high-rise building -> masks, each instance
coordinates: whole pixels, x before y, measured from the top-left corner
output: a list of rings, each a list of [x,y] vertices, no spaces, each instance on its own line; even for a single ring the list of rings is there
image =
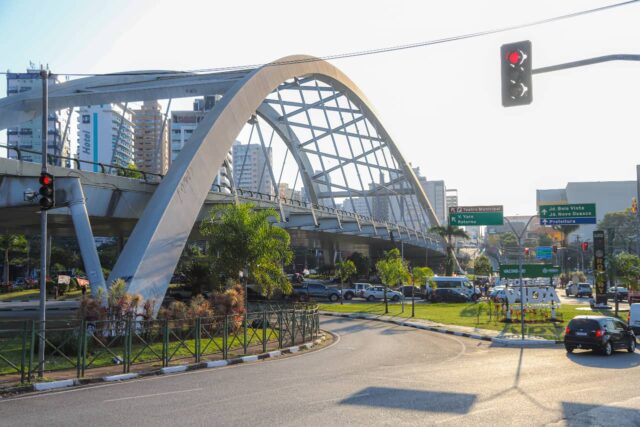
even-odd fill
[[[133,121],[134,127],[134,138],[135,164],[139,170],[146,172],[165,175],[169,167],[169,131],[167,127],[166,118],[161,111],[161,106],[158,101],[153,101],[145,101],[140,109],[134,111]]]
[[[260,144],[242,144],[237,140],[233,145],[232,149],[233,165],[233,175],[236,188],[273,195],[274,193],[274,187],[268,167],[272,167],[272,148],[265,148]]]
[[[459,206],[458,201],[458,190],[456,189],[446,189],[446,211],[447,213],[450,207],[455,207]]]
[[[189,140],[200,122],[221,98],[221,94],[197,99],[194,101],[193,110],[173,111],[171,113],[170,127],[171,131],[170,135],[171,163],[175,160],[185,145]],[[223,165],[219,166],[218,174],[216,176],[213,183],[212,190],[227,193],[231,191],[231,181],[233,165],[232,151],[229,151]]]
[[[442,180],[438,180],[430,181],[428,180],[423,183],[421,182],[437,218],[441,225],[446,225],[447,220],[446,189],[445,182]]]
[[[302,199],[301,191],[290,188],[288,183],[280,183],[278,187],[279,193],[279,197],[289,199],[298,200],[296,201],[301,201]]]
[[[50,155],[58,156],[71,157],[71,130],[69,126],[72,108],[59,111],[49,111],[48,124],[47,150]],[[38,116],[33,119],[7,129],[7,146],[41,153],[42,143],[42,118]],[[31,90],[41,91],[42,85],[39,69],[28,69],[26,73],[7,73],[7,96],[12,96]],[[20,156],[22,160],[39,163],[42,161],[41,155],[29,152],[22,152]],[[59,83],[58,75],[51,74],[48,81],[49,86]],[[8,150],[8,158],[18,159],[18,153],[14,150]],[[54,164],[61,166],[67,166],[67,162],[55,157]]]
[[[81,169],[100,173],[101,169],[97,163],[127,167],[134,163],[134,136],[133,111],[122,104],[102,104],[100,105],[87,106],[79,108],[78,127],[78,158],[82,161],[92,162],[95,164],[80,163]]]

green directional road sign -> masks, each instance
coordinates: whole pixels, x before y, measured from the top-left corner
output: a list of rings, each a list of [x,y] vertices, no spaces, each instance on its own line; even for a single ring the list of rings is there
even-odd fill
[[[554,266],[550,264],[522,264],[522,277],[532,278],[545,277],[551,277],[559,275],[561,271],[559,266]],[[502,264],[500,267],[500,278],[519,278],[519,267],[516,263],[512,265],[508,264]]]
[[[503,225],[504,221],[503,216],[503,206],[471,206],[467,207],[459,206],[457,207],[449,207],[449,224],[452,226],[471,226],[494,225]]]
[[[584,204],[545,205],[539,206],[540,225],[560,225],[583,224],[596,224],[596,205],[593,203],[588,203]]]

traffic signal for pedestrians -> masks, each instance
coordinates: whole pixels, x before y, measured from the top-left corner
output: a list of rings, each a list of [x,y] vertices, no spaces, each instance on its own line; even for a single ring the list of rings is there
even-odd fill
[[[39,202],[42,210],[47,210],[53,208],[55,204],[55,200],[54,179],[53,175],[45,172],[42,172],[39,179],[41,186],[39,190],[40,198]]]
[[[588,242],[582,242],[581,245],[583,252],[586,252],[588,249]]]
[[[501,67],[502,103],[504,107],[516,106],[530,104],[532,101],[532,66],[531,45],[531,41],[523,41],[519,42],[507,44],[501,46]]]
[[[553,253],[556,254],[557,254],[558,248],[558,246],[557,245],[553,245],[552,248]]]

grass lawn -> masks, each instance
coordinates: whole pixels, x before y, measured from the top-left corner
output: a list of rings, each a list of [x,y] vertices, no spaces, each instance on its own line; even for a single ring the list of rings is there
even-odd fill
[[[439,323],[499,331],[516,334],[520,333],[520,322],[507,324],[496,318],[495,312],[489,314],[489,304],[482,302],[480,303],[440,303],[430,304],[420,303],[415,305],[416,319],[423,319]],[[613,315],[613,312],[594,312],[578,310],[579,307],[589,307],[585,305],[570,305],[566,304],[557,310],[558,316],[562,321],[555,323],[549,322],[530,324],[525,325],[525,335],[542,337],[557,340],[562,339],[566,325],[574,316],[590,314],[599,315]],[[384,314],[384,303],[333,304],[320,304],[320,310],[333,312],[354,313]],[[398,317],[411,318],[411,304],[406,302],[403,314],[401,304],[389,304],[389,315]],[[620,315],[621,320],[626,321],[626,315]]]
[[[67,331],[58,331],[57,336],[53,337],[51,331],[47,337],[58,345],[67,344],[62,350],[63,355],[59,352],[55,352],[53,347],[47,346],[47,370],[53,370],[75,369],[77,359],[75,337],[72,330]],[[144,338],[145,343],[142,339],[136,336],[132,337],[131,359],[133,364],[146,363],[162,366],[162,337],[158,332]],[[119,342],[110,342],[108,350],[99,344],[95,338],[89,338],[86,360],[87,373],[92,368],[111,366],[115,365],[113,359],[117,356],[124,359],[124,346]],[[8,362],[19,367],[22,353],[22,338],[13,333],[12,336],[0,337],[0,375],[15,374],[16,370]],[[187,337],[181,341],[171,333],[168,351],[171,361],[194,358],[196,341]],[[201,340],[201,353],[203,357],[222,353],[223,339],[220,335],[211,338],[203,336]],[[244,354],[244,338],[242,328],[235,334],[229,333],[227,345],[230,358]],[[263,330],[259,328],[247,328],[247,345],[253,349],[248,350],[249,354],[262,352],[262,338]],[[267,342],[278,342],[278,331],[267,327],[266,332]]]
[[[14,291],[0,294],[0,301],[7,301],[16,299],[20,300],[23,299],[27,300],[28,299],[36,299],[39,294],[39,289],[29,289],[27,290]]]

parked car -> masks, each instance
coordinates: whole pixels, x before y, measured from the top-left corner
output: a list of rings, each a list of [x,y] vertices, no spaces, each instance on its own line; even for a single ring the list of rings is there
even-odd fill
[[[23,277],[20,277],[16,278],[13,284],[14,287],[17,288],[23,288],[25,287],[27,283],[25,278]]]
[[[473,284],[467,277],[463,276],[439,276],[431,278],[431,280],[437,288],[441,288],[454,289],[466,295],[470,299],[476,299],[480,297],[480,290],[475,288]]]
[[[449,288],[439,288],[432,291],[430,296],[431,302],[448,302],[452,303],[463,302],[467,302],[471,299],[467,295],[463,293],[458,290]]]
[[[565,330],[564,344],[567,352],[570,353],[577,349],[589,349],[602,352],[604,355],[609,356],[617,349],[625,349],[629,352],[634,352],[636,348],[636,338],[632,329],[623,322],[616,318],[604,316],[577,316],[570,321]]]
[[[618,286],[618,287],[610,287],[607,293],[607,297],[612,299],[615,300],[616,296],[616,289],[617,291],[617,297],[619,301],[627,300],[628,298],[629,292],[627,288]]]
[[[579,283],[577,287],[576,297],[580,298],[581,297],[585,297],[592,298],[593,296],[593,290],[592,286],[588,283]]]
[[[640,333],[640,303],[635,303],[630,305],[630,309],[628,315],[628,324],[636,335]]]
[[[403,285],[394,289],[403,294],[404,297],[412,297],[412,296],[416,298],[425,299],[427,295],[427,293],[424,288],[419,287],[410,285]]]
[[[305,282],[301,284],[293,286],[293,298],[302,301],[308,301],[311,299],[328,299],[332,302],[338,301],[340,297],[340,290],[329,287],[323,284],[311,282]]]
[[[355,283],[347,289],[343,289],[343,296],[345,300],[350,300],[356,297],[364,297],[364,291],[373,286],[368,283]]]
[[[385,287],[381,286],[374,286],[369,288],[364,291],[363,296],[367,301],[371,301],[380,300],[384,299],[384,291]],[[395,291],[391,289],[387,288],[387,299],[396,302],[402,299],[403,297],[402,293]]]
[[[579,283],[574,283],[570,281],[567,286],[565,290],[565,296],[570,297],[568,296],[585,297],[592,297],[593,291],[591,284],[585,282]]]

